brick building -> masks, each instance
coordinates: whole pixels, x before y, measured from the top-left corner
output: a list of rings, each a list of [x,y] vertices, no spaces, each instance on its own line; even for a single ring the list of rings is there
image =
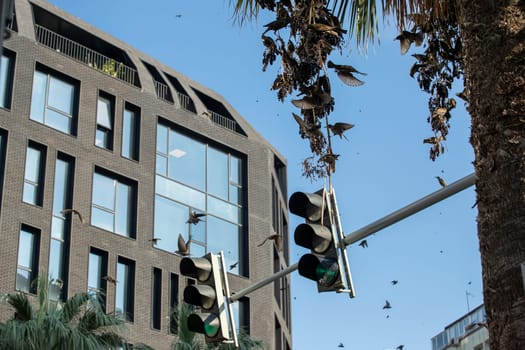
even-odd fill
[[[4,41],[0,75],[0,247],[0,293],[18,290],[33,295],[36,291],[31,281],[45,273],[58,282],[50,289],[54,298],[66,299],[81,291],[103,292],[106,311],[119,313],[126,318],[131,342],[142,342],[158,349],[167,349],[174,338],[171,332],[170,308],[182,301],[182,290],[191,281],[180,275],[179,266],[181,256],[176,253],[179,233],[190,242],[192,256],[201,256],[208,252],[224,251],[231,291],[241,290],[287,266],[289,259],[287,225],[286,160],[217,93],[42,0],[15,0],[15,21],[8,30],[10,37]],[[234,305],[238,325],[249,331],[253,338],[263,340],[270,349],[291,349],[290,280],[287,276],[248,295]],[[273,233],[283,234],[282,250],[270,240],[258,248],[263,239]],[[206,214],[195,224],[185,222],[192,212]]]

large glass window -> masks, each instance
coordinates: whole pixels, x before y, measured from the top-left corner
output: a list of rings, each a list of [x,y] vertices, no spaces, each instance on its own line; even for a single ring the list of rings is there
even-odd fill
[[[226,150],[193,138],[166,124],[159,123],[157,127],[156,154],[156,165],[155,236],[162,239],[155,244],[157,248],[172,252],[177,251],[177,240],[180,233],[186,242],[190,242],[190,251],[192,255],[199,256],[210,252],[217,253],[222,250],[230,273],[246,275],[247,269],[243,241],[244,228],[243,224],[244,212],[243,202],[244,194],[242,173],[244,165],[242,159]],[[191,220],[194,214],[198,214],[198,220]]]
[[[13,76],[15,56],[13,52],[6,50],[4,47],[3,52],[1,57],[0,68],[0,106],[8,109],[11,107],[11,103],[13,80]]]
[[[53,280],[50,289],[50,295],[52,299],[57,300],[66,300],[67,282],[69,240],[69,236],[71,225],[71,215],[64,216],[62,213],[63,209],[71,208],[72,200],[72,195],[74,159],[63,154],[59,153],[57,157],[55,169],[55,178],[53,198],[53,208],[51,232],[50,252],[49,257],[49,277]]]
[[[91,223],[95,226],[128,237],[135,238],[135,224],[136,202],[136,183],[121,177],[104,171],[100,169],[96,169],[93,178],[92,210],[91,215]]]
[[[134,296],[135,274],[135,262],[133,261],[119,256],[117,263],[116,289],[115,310],[117,314],[123,315],[126,320],[133,322],[134,318]]]
[[[107,277],[108,260],[108,256],[107,252],[91,247],[90,249],[88,271],[88,293],[97,295],[99,298],[104,309],[105,309],[106,305],[107,280],[103,277]]]
[[[45,171],[46,150],[45,146],[30,141],[27,146],[24,178],[23,201],[27,203],[42,206],[44,185]]]
[[[99,147],[111,150],[113,149],[113,140],[114,118],[114,97],[100,91],[97,103],[97,124],[95,138],[95,145]]]
[[[76,133],[76,121],[78,88],[79,84],[71,79],[59,74],[43,68],[37,67],[34,74],[30,116],[31,119],[65,133],[75,135]]]
[[[16,289],[20,291],[31,293],[36,293],[37,286],[35,282],[38,276],[39,244],[40,233],[38,229],[26,225],[22,225],[19,236],[18,257],[18,262],[16,282]]]
[[[140,110],[139,108],[128,103],[126,103],[123,115],[122,140],[122,156],[129,159],[139,161],[139,151],[140,129]]]

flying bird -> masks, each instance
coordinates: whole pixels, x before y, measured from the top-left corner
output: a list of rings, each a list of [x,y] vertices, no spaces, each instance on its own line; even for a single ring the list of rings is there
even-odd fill
[[[345,347],[344,346],[344,344],[343,343],[339,343],[338,347],[341,348]]]
[[[327,61],[327,68],[333,68],[340,79],[347,85],[355,87],[360,86],[364,84],[364,82],[356,78],[353,73],[361,74],[362,76],[367,74],[357,71],[354,67],[347,65],[341,65],[335,64],[331,61]]]
[[[118,282],[117,280],[112,277],[108,275],[101,278],[103,279],[110,283],[115,284]]]
[[[268,240],[274,240],[279,250],[281,250],[282,238],[283,237],[279,234],[272,234],[267,237],[259,244],[256,246],[260,247],[265,244]]]
[[[85,222],[82,215],[81,214],[78,210],[74,209],[63,209],[60,213],[64,215],[69,213],[76,214],[78,217],[81,223],[84,224]]]
[[[364,247],[362,248],[367,248],[368,246],[367,240],[365,239],[366,240],[362,240],[359,244],[359,246]]]
[[[147,240],[154,243],[152,244],[157,244],[160,239],[161,241],[161,238],[158,238],[154,237],[150,239]]]
[[[444,179],[439,176],[436,176],[436,178],[441,186],[443,187],[447,186],[447,185]]]
[[[178,243],[178,250],[176,251],[175,252],[181,255],[186,256],[190,254],[190,248],[191,238],[186,241],[184,239],[182,235],[182,234],[179,233],[178,240],[177,245]]]
[[[396,350],[403,350],[404,349],[404,345],[398,345],[400,346],[396,347]]]
[[[396,285],[398,282],[398,280],[392,280],[391,283],[392,285]]]
[[[239,262],[238,261],[236,262],[233,264],[232,263],[229,267],[229,270],[232,270],[237,267]]]
[[[384,304],[383,309],[391,309],[391,305],[389,301],[387,300],[385,300],[385,306]]]
[[[349,123],[339,122],[338,122],[334,124],[329,124],[328,127],[333,134],[337,135],[341,138],[346,137],[344,138],[348,140],[348,139],[343,133],[348,130],[354,127],[354,125]]]
[[[202,213],[198,213],[195,211],[191,211],[188,220],[187,219],[186,223],[193,224],[195,225],[196,224],[201,221],[202,221],[200,218],[207,215],[208,214]]]
[[[407,53],[410,48],[411,44],[414,43],[419,47],[422,43],[423,39],[423,35],[420,33],[414,33],[407,31],[402,31],[402,33],[395,38],[393,39],[395,40],[399,40],[400,42],[400,49],[401,55],[403,55]]]

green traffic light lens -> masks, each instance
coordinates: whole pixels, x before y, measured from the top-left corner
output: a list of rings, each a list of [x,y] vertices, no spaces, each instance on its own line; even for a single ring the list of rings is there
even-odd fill
[[[317,266],[315,270],[317,281],[320,285],[325,287],[329,287],[334,284],[337,279],[339,274],[339,268],[338,264],[336,260],[328,259],[322,259]]]
[[[206,335],[207,336],[211,338],[216,336],[218,333],[220,327],[213,323],[211,324],[205,323],[204,326],[204,331]]]

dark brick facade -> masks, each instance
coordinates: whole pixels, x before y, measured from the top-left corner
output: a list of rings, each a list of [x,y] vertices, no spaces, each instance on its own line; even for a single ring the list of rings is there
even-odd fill
[[[274,245],[256,246],[272,232],[272,177],[278,183],[274,161],[276,157],[285,163],[282,156],[257,133],[221,96],[198,83],[68,14],[43,1],[15,0],[17,26],[10,39],[4,41],[4,46],[16,54],[11,109],[0,109],[0,127],[8,133],[0,214],[0,262],[2,269],[0,276],[0,293],[14,291],[17,267],[18,235],[21,225],[26,224],[40,229],[39,271],[45,272],[48,266],[55,162],[59,151],[75,159],[72,205],[88,219],[84,225],[73,217],[71,230],[67,297],[87,289],[87,269],[90,246],[108,252],[108,275],[115,276],[117,257],[121,256],[134,261],[136,265],[134,306],[135,310],[134,321],[128,324],[129,338],[133,342],[143,342],[158,349],[167,349],[174,338],[169,332],[169,281],[171,273],[179,274],[179,256],[157,249],[147,240],[152,237],[154,218],[156,124],[159,116],[206,139],[241,153],[247,161],[247,209],[249,278],[229,274],[230,287],[233,291],[242,289],[272,274],[276,265],[286,266],[289,246],[285,244],[284,252],[276,252]],[[141,88],[133,86],[68,57],[37,42],[35,38],[32,4],[37,6],[113,45],[125,51],[137,69]],[[34,71],[37,63],[62,73],[80,82],[77,136],[71,136],[29,119]],[[137,198],[136,239],[128,238],[102,230],[89,224],[91,205],[93,174],[95,167],[103,168],[132,180],[138,184]],[[263,340],[270,349],[291,349],[290,288],[283,298],[276,299],[274,286],[270,284],[248,295],[250,312],[250,330],[253,338]],[[47,147],[43,207],[22,203],[22,189],[24,181],[25,152],[29,139]],[[115,96],[115,113],[113,151],[94,146],[97,100],[99,90]],[[120,156],[122,114],[126,101],[140,108],[140,149],[138,162]],[[177,78],[195,103],[196,113],[182,109],[176,96],[176,88],[165,79],[175,102],[170,103],[158,98],[152,76],[140,61],[144,61]],[[194,92],[193,87],[223,104],[246,135],[218,126],[203,114],[207,109]],[[151,328],[152,280],[152,268],[162,269],[162,304],[161,331]],[[107,311],[114,311],[115,287],[108,283],[107,296]],[[286,218],[286,190],[277,186],[278,200]],[[288,288],[291,281],[287,277],[280,285]],[[183,291],[185,278],[180,277],[179,291]],[[282,346],[276,343],[275,338],[281,339]],[[282,334],[275,334],[278,328]]]

